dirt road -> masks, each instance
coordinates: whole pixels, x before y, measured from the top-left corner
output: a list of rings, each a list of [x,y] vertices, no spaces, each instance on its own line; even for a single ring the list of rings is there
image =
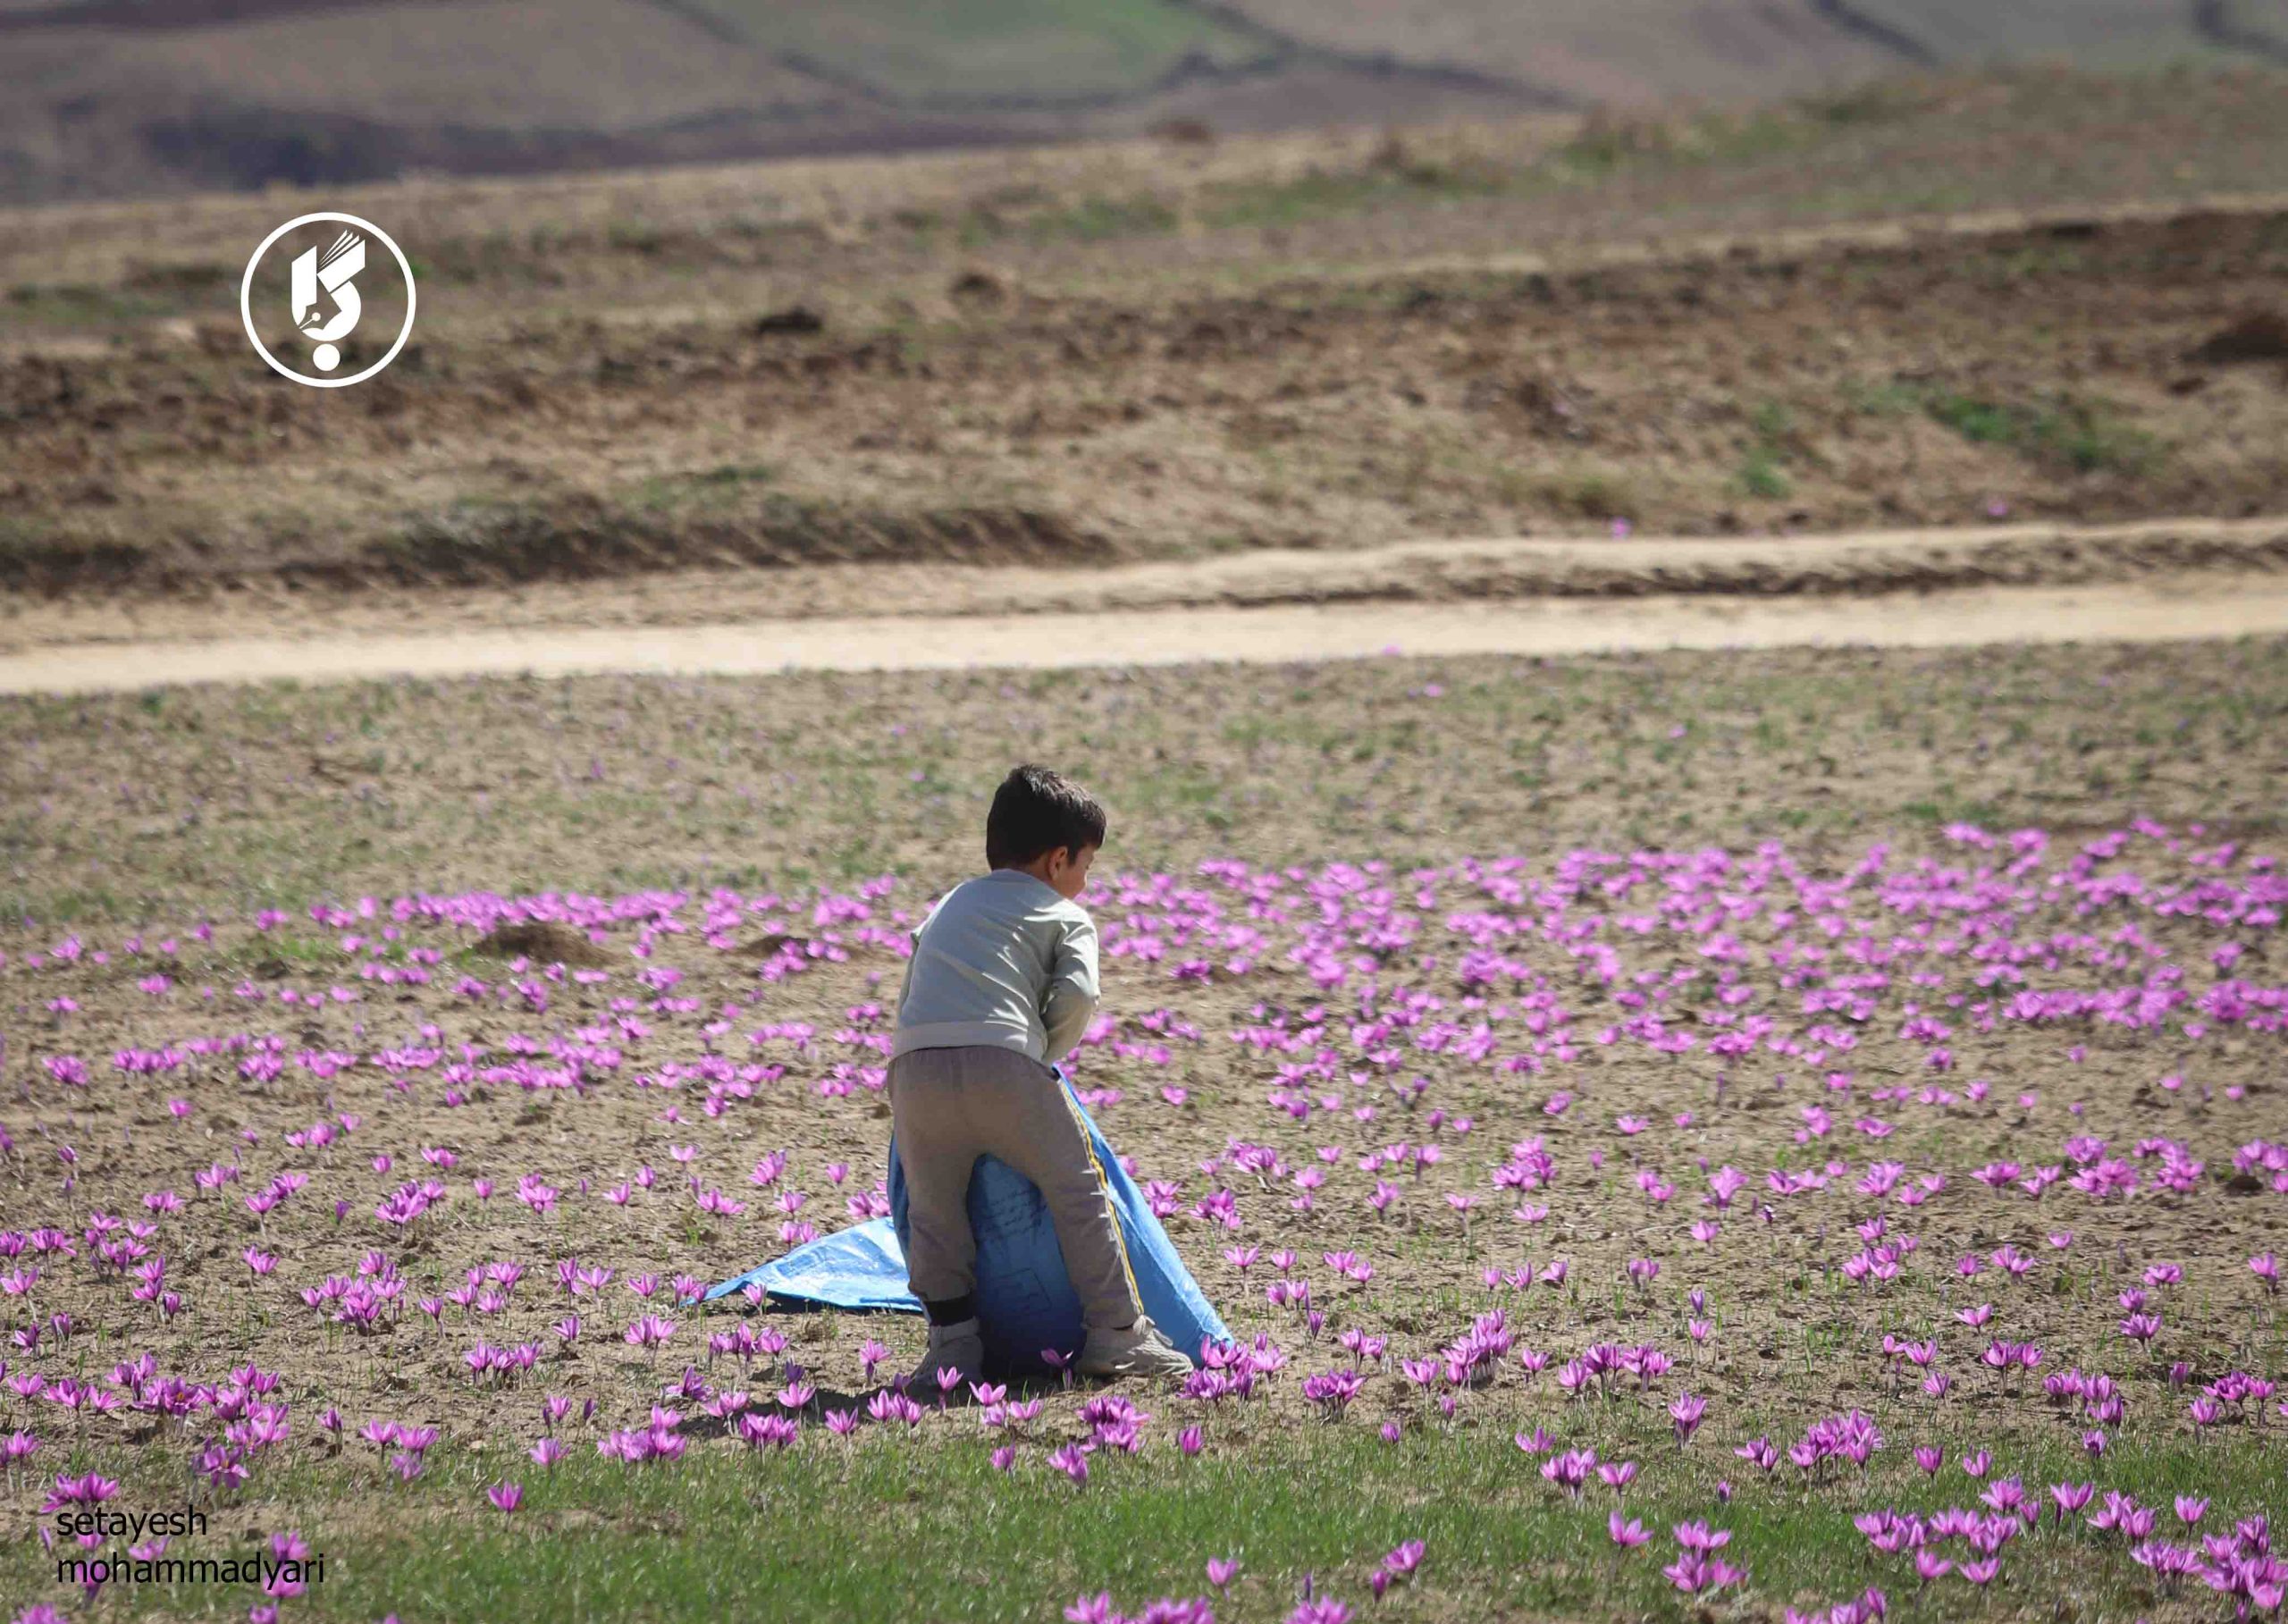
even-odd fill
[[[268,680],[334,681],[404,674],[441,677],[527,672],[756,673],[789,669],[879,669],[1319,660],[1377,654],[1575,653],[1593,651],[1825,645],[1946,647],[2021,642],[2172,641],[2288,633],[2288,572],[2263,552],[2258,568],[2174,569],[2075,585],[1978,584],[1855,592],[1816,588],[1661,592],[1631,576],[1632,590],[1425,601],[1389,595],[1333,602],[1184,602],[1185,585],[1171,577],[1128,604],[1011,613],[1023,595],[1014,593],[998,611],[891,613],[729,618],[677,624],[445,624],[411,631],[268,629],[250,635],[47,644],[0,658],[0,692],[122,690],[163,684]],[[1856,551],[1897,560],[1898,539]],[[1190,583],[1196,590],[1219,576],[1212,566]],[[1367,565],[1368,575],[1400,567],[1386,557]]]

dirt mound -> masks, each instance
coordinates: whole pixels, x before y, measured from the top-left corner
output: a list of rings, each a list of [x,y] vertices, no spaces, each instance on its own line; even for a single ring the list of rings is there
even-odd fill
[[[825,316],[806,306],[796,305],[766,314],[756,320],[753,330],[758,335],[783,333],[811,334],[821,332],[826,324]]]
[[[1994,537],[1967,534],[1953,542],[1929,533],[1838,547],[1803,537],[1791,543],[1680,543],[1641,548],[1621,543],[1594,551],[1577,544],[1455,550],[1443,555],[1428,548],[1387,550],[1365,568],[1328,569],[1314,577],[1266,569],[1246,575],[1235,567],[1215,601],[1235,607],[1300,602],[1630,599],[1647,597],[1861,597],[2000,586],[2091,585],[2205,573],[2275,575],[2288,571],[2288,521],[2224,530],[2191,525],[2082,534],[2066,531]]]
[[[948,296],[957,303],[998,305],[1007,297],[1007,290],[1003,279],[986,270],[972,267],[955,276],[948,285]]]
[[[752,515],[669,524],[614,502],[569,497],[554,502],[454,508],[416,517],[392,533],[361,540],[304,534],[273,556],[220,554],[206,537],[187,532],[131,539],[64,536],[0,546],[0,591],[48,598],[88,592],[172,593],[197,587],[232,587],[268,578],[294,588],[465,587],[609,579],[679,569],[858,563],[1071,564],[1105,561],[1113,555],[1109,543],[1054,514],[989,507],[887,513],[781,498],[767,501]]]
[[[1180,117],[1162,121],[1151,126],[1148,133],[1155,139],[1174,146],[1213,147],[1217,141],[1216,132],[1211,124],[1202,119]]]
[[[525,921],[498,926],[469,948],[473,954],[504,959],[525,958],[537,963],[559,963],[576,968],[602,968],[614,963],[614,957],[576,928],[556,921]]]
[[[765,933],[738,948],[742,955],[760,959],[770,959],[790,947],[806,948],[810,938],[785,932],[775,931]]]
[[[837,953],[846,958],[862,958],[883,955],[890,951],[878,944],[867,942],[846,942],[781,931],[766,932],[736,949],[740,955],[763,961],[790,951],[800,956],[815,956],[814,950],[830,955]]]
[[[2275,308],[2250,312],[2187,353],[2188,361],[2213,365],[2288,360],[2288,311]]]

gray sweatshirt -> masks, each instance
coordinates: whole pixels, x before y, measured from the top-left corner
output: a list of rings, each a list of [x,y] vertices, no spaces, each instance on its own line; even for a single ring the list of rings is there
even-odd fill
[[[1051,1064],[1068,1054],[1086,1031],[1099,997],[1098,938],[1089,913],[1041,879],[1015,869],[1000,869],[963,882],[941,898],[914,931],[915,943],[897,1005],[892,1056],[920,1048],[981,1046],[1006,1047]]]

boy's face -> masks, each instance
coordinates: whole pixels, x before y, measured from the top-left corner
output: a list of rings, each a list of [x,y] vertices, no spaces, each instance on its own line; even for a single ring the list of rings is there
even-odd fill
[[[1098,848],[1095,846],[1080,847],[1078,851],[1067,846],[1058,846],[1045,855],[1041,877],[1066,900],[1075,900],[1085,888],[1089,870]]]

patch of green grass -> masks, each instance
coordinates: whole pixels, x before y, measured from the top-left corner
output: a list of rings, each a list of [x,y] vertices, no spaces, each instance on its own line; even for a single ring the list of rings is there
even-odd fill
[[[613,221],[607,225],[605,236],[605,243],[611,250],[648,256],[660,253],[668,244],[669,233],[641,221]]]
[[[1209,189],[1199,210],[1202,223],[1212,227],[1278,227],[1396,204],[1495,196],[1511,189],[1515,177],[1492,167],[1385,160],[1355,171],[1313,171],[1289,180],[1222,183]]]
[[[1965,396],[1939,394],[1925,398],[1924,408],[1930,417],[1974,443],[2008,444],[2021,433],[2019,417],[2010,408]]]
[[[1555,148],[1546,161],[1549,172],[1557,177],[1588,181],[1603,181],[1623,167],[1650,157],[1672,155],[1676,151],[1673,137],[1665,126],[1650,120],[1602,121],[1593,118],[1582,130]]]
[[[1159,199],[1145,194],[1123,198],[1086,197],[1074,205],[1028,219],[1023,234],[1033,242],[1064,240],[1095,241],[1118,237],[1162,233],[1174,229],[1178,222],[1174,210]]]
[[[1914,386],[1896,381],[1874,383],[1856,379],[1846,381],[1840,392],[1846,406],[1855,412],[1888,420],[1912,417],[1922,409],[1922,392]]]
[[[1700,1518],[1733,1534],[1726,1554],[1750,1574],[1745,1602],[1769,1609],[1855,1596],[1877,1585],[1900,1601],[1915,1591],[1905,1559],[1876,1554],[1850,1521],[1871,1504],[1930,1511],[1969,1498],[1956,1484],[1928,1485],[1905,1457],[1912,1443],[1994,1449],[1997,1475],[2019,1475],[2039,1502],[2050,1481],[2100,1478],[2164,1507],[2179,1490],[2210,1494],[2224,1518],[2258,1510],[2274,1498],[2275,1466],[2263,1443],[2242,1437],[2120,1439],[2095,1469],[2063,1435],[2007,1436],[1976,1428],[1971,1414],[1927,1426],[1874,1404],[1889,1440],[1867,1469],[1811,1481],[1790,1467],[1765,1478],[1741,1466],[1712,1434],[1679,1454],[1656,1405],[1590,1402],[1603,1453],[1658,1462],[1624,1502],[1654,1542],[1623,1553],[1605,1529],[1612,1496],[1596,1485],[1577,1505],[1545,1482],[1509,1436],[1519,1416],[1470,1417],[1448,1435],[1413,1426],[1398,1445],[1382,1444],[1366,1419],[1284,1428],[1230,1410],[1206,1416],[1210,1453],[1186,1462],[1161,1437],[1134,1459],[1098,1451],[1081,1487],[1046,1467],[1044,1443],[1023,1444],[1015,1471],[997,1473],[966,1416],[927,1423],[919,1436],[868,1428],[846,1444],[814,1428],[789,1452],[765,1455],[702,1442],[677,1467],[631,1467],[599,1459],[581,1436],[552,1471],[534,1468],[516,1439],[477,1452],[440,1443],[416,1484],[383,1485],[370,1458],[272,1468],[257,1479],[257,1527],[300,1529],[325,1577],[290,1606],[302,1619],[481,1619],[502,1624],[568,1618],[1039,1620],[1098,1590],[1131,1615],[1155,1596],[1206,1594],[1205,1559],[1235,1557],[1242,1566],[1218,1617],[1283,1618],[1302,1582],[1366,1610],[1368,1578],[1383,1553],[1412,1538],[1426,1545],[1420,1573],[1384,1603],[1404,1617],[1448,1624],[1501,1616],[1670,1617],[1679,1600],[1659,1569],[1674,1555],[1673,1524]],[[2140,1568],[2091,1558],[2099,1536],[2048,1520],[2012,1545],[1992,1591],[1948,1584],[1919,1597],[1918,1617],[1948,1620],[2015,1618],[2070,1595],[2088,1612],[2136,1607]],[[140,1597],[172,1618],[241,1618],[255,1595],[235,1587],[182,1585]],[[28,1539],[11,1542],[0,1567],[13,1596],[66,1602],[47,1552]],[[483,1490],[506,1479],[523,1485],[523,1506],[509,1518],[485,1505]],[[179,1539],[169,1554],[224,1556],[231,1542],[214,1536]],[[1583,1418],[1554,1409],[1535,1418],[1562,1437]],[[1717,1477],[1736,1485],[1729,1504],[1715,1500]]]
[[[2004,446],[2031,460],[2080,474],[2107,472],[2134,476],[2150,470],[2165,454],[2158,437],[2124,421],[2118,410],[2103,403],[2069,395],[2026,405],[1935,389],[1921,395],[1922,409],[1932,419],[1974,443]]]
[[[652,512],[717,509],[735,505],[747,488],[772,483],[778,472],[771,464],[759,462],[722,464],[710,468],[654,475],[639,482],[627,492],[625,500],[630,508]]]
[[[1905,120],[1929,110],[1928,99],[1905,84],[1884,83],[1859,89],[1803,97],[1780,106],[1741,112],[1715,112],[1682,121],[1591,118],[1578,134],[1554,150],[1544,163],[1552,172],[1575,181],[1599,181],[1632,169],[1750,163],[1798,153],[1869,128]]]
[[[1795,484],[1784,464],[1803,450],[1802,437],[1796,432],[1794,415],[1783,402],[1768,400],[1759,403],[1748,416],[1754,437],[1734,477],[1733,487],[1740,494],[1757,500],[1782,500],[1792,494]]]
[[[1804,116],[1840,129],[1890,123],[1930,110],[1942,99],[1931,87],[1908,80],[1881,80],[1804,97],[1796,104]]]
[[[1624,471],[1602,467],[1583,467],[1561,470],[1532,479],[1523,489],[1534,499],[1567,516],[1598,520],[1636,517],[1643,503]]]
[[[1973,444],[1997,446],[2054,469],[2080,474],[2107,472],[2135,476],[2153,470],[2166,457],[2166,447],[2158,436],[2129,421],[2122,408],[2103,400],[2067,394],[2028,401],[2016,401],[1895,378],[1878,382],[1855,380],[1843,386],[1845,406],[1863,415],[1892,421],[1921,414]]]
[[[1089,195],[1069,204],[1022,213],[1012,217],[990,207],[974,207],[963,215],[956,233],[963,247],[972,248],[1011,237],[1036,244],[1061,241],[1095,242],[1127,237],[1161,234],[1174,230],[1180,219],[1173,206],[1147,193],[1121,198]]]
[[[1095,0],[1079,6],[1064,0],[946,0],[919,9],[896,0],[695,0],[700,7],[764,49],[839,78],[854,78],[889,96],[937,105],[1006,99],[1064,100],[1140,91],[1188,58],[1230,69],[1264,59],[1266,46],[1251,33],[1175,0]]]
[[[81,283],[20,283],[8,290],[5,311],[12,321],[54,326],[74,326],[132,321],[160,314],[172,307],[171,304],[139,292]]]
[[[1576,183],[1595,183],[1642,167],[1749,161],[1800,150],[1826,135],[1821,122],[1789,107],[1740,114],[1714,114],[1683,122],[1593,116],[1577,134],[1554,149],[1544,163],[1550,175]]]
[[[1805,151],[1875,124],[1905,119],[1925,110],[1923,98],[1904,87],[1885,87],[1875,90],[1814,97],[1782,107],[1745,114],[1717,113],[1683,121],[1592,117],[1569,139],[1523,162],[1423,160],[1392,145],[1353,170],[1319,170],[1276,181],[1228,182],[1207,188],[1198,212],[1206,225],[1274,227],[1411,204],[1528,195],[1602,184],[1637,172],[1746,164]]]
[[[43,921],[59,926],[137,916],[141,907],[140,902],[108,887],[63,886],[44,890],[38,904]],[[17,898],[0,891],[0,918],[12,917],[5,910],[16,907]]]
[[[2288,665],[2277,639],[2137,648],[1673,654],[1630,660],[1383,660],[1241,674],[1222,666],[1109,673],[976,673],[265,685],[174,688],[155,715],[138,694],[0,698],[0,929],[98,921],[169,930],[366,893],[702,888],[741,866],[793,883],[860,868],[949,875],[1014,739],[1090,783],[1114,810],[1121,865],[1188,869],[1207,848],[1285,863],[1385,852],[1373,823],[1393,801],[1392,766],[1434,725],[1440,769],[1405,771],[1405,808],[1452,852],[1513,850],[1522,814],[1552,844],[1608,841],[1620,786],[1640,811],[1642,845],[1889,831],[1920,841],[1958,816],[1997,829],[2132,816],[2230,818],[2252,835],[2281,824],[2262,770],[2288,713]],[[1615,728],[1644,716],[1690,723],[1692,780],[1643,797],[1644,746],[1619,770],[1609,764]],[[2090,769],[2129,787],[2152,753],[2141,730],[2200,768],[2093,798]],[[2026,759],[2078,762],[2080,776],[2020,773]],[[120,759],[137,762],[132,805],[122,800]],[[1170,761],[1191,764],[1199,783],[1163,783]],[[374,749],[385,753],[385,773],[346,771]],[[1434,703],[1408,696],[1433,676],[1448,692]],[[341,770],[313,774],[314,752]]]
[[[1792,493],[1793,484],[1771,446],[1760,444],[1751,450],[1742,462],[1736,477],[1737,487],[1748,497],[1768,500],[1784,499]]]

